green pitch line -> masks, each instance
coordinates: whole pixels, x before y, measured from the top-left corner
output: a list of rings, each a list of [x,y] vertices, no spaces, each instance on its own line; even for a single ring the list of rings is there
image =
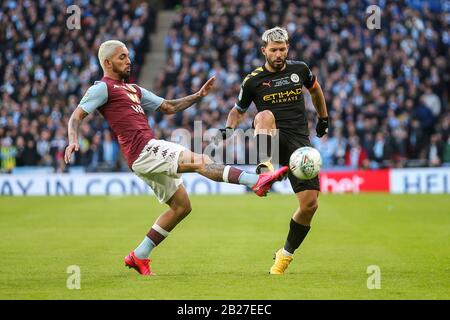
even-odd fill
[[[0,251],[4,261],[0,266],[0,299],[450,299],[450,208],[448,195],[321,195],[319,209],[310,232],[284,276],[268,276],[274,251],[282,246],[286,236],[291,215],[297,204],[293,196],[271,194],[266,198],[258,198],[252,195],[238,196],[192,196],[193,211],[152,254],[152,267],[157,276],[146,278],[123,266],[123,257],[139,243],[164,207],[151,197],[56,197],[0,198]],[[372,265],[379,266],[381,274],[381,289],[367,289],[367,268]],[[67,289],[67,268],[72,265],[79,266],[81,274],[79,291]]]

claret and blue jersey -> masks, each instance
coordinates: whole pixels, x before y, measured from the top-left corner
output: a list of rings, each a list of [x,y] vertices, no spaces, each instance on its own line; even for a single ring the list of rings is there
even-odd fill
[[[119,144],[130,167],[137,158],[144,147],[154,136],[147,119],[144,110],[153,111],[157,109],[162,103],[164,99],[141,87],[135,84],[129,84],[122,81],[112,79],[108,77],[103,77],[101,81],[97,81],[89,88],[79,104],[79,105],[85,112],[90,113],[97,110],[101,113],[117,136]]]

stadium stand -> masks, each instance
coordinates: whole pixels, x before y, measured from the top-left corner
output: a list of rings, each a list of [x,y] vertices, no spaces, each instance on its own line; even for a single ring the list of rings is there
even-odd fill
[[[216,127],[223,127],[229,110],[234,104],[239,91],[239,85],[244,76],[263,63],[262,56],[259,51],[261,35],[267,26],[284,25],[290,33],[290,58],[307,62],[322,84],[331,116],[331,133],[324,139],[313,138],[314,145],[321,151],[325,167],[338,166],[357,168],[397,167],[422,165],[439,166],[450,161],[450,116],[448,106],[450,39],[448,28],[450,20],[449,9],[441,6],[439,1],[402,1],[382,6],[382,25],[380,30],[370,30],[365,26],[366,9],[371,3],[367,1],[249,1],[183,1],[183,6],[165,42],[169,56],[165,72],[156,86],[160,95],[175,96],[192,91],[210,75],[216,74],[219,79],[219,90],[196,109],[177,115],[173,122],[170,117],[157,116],[155,128],[163,138],[169,137],[173,126],[188,126],[198,118],[209,124],[216,123]],[[314,134],[314,110],[309,99],[308,106],[312,136]],[[250,128],[255,109],[248,114],[244,128]]]
[[[127,44],[134,64],[130,81],[134,81],[138,78],[145,54],[151,49],[148,33],[153,31],[155,24],[155,14],[145,1],[134,1],[132,5],[126,0],[106,0],[100,5],[85,1],[80,1],[81,29],[70,29],[66,27],[66,20],[70,15],[66,13],[67,1],[3,1],[0,6],[0,90],[0,144],[1,171],[6,172],[25,166],[53,166],[57,172],[66,170],[62,160],[64,150],[67,143],[67,133],[66,129],[68,118],[87,88],[102,75],[97,59],[97,49],[101,42],[113,38],[118,38]],[[89,170],[121,170],[118,144],[110,131],[98,117],[92,117],[82,126],[81,151],[75,161],[75,165],[83,165]]]
[[[448,90],[450,83],[450,13],[445,1],[399,1],[395,3],[380,1],[382,15],[380,30],[369,30],[366,26],[366,11],[369,1],[303,1],[246,0],[238,1],[217,0],[207,1],[184,0],[165,40],[168,58],[164,70],[154,84],[154,92],[168,99],[179,97],[195,91],[210,76],[217,75],[216,90],[195,107],[174,115],[155,114],[149,120],[157,138],[170,139],[173,130],[180,127],[192,131],[194,120],[202,120],[204,129],[224,127],[228,112],[235,103],[243,76],[264,63],[259,51],[261,34],[268,26],[283,25],[290,31],[290,58],[306,61],[317,76],[324,90],[331,119],[331,130],[329,136],[320,140],[313,137],[313,143],[321,152],[325,167],[370,168],[450,165],[450,119]],[[21,166],[53,166],[57,172],[66,170],[61,161],[62,153],[67,142],[65,125],[71,112],[88,86],[99,77],[99,66],[96,60],[96,49],[101,41],[111,38],[121,38],[128,44],[133,57],[133,81],[138,78],[144,54],[150,47],[146,35],[154,25],[155,15],[144,1],[135,7],[118,0],[108,1],[100,7],[82,2],[82,31],[75,31],[65,28],[64,2],[4,1],[1,10],[0,43],[0,116],[1,166],[4,173]],[[82,127],[82,151],[74,164],[85,166],[89,171],[122,170],[117,143],[99,116],[90,118]],[[312,138],[314,134],[314,108],[307,98]],[[242,129],[250,127],[256,109],[252,108],[247,113]]]

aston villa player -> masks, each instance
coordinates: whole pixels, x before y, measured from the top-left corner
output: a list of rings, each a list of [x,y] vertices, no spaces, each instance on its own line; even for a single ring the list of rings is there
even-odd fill
[[[65,151],[65,162],[69,163],[73,152],[79,150],[78,135],[80,124],[85,117],[96,110],[101,113],[118,138],[118,142],[131,170],[151,187],[159,201],[167,204],[169,208],[159,216],[140,245],[125,257],[125,265],[136,270],[143,275],[152,275],[149,257],[152,250],[168,236],[170,231],[185,217],[191,212],[191,204],[187,193],[182,183],[181,174],[187,172],[196,172],[212,180],[249,186],[259,196],[265,196],[273,183],[283,178],[289,169],[285,166],[276,171],[260,175],[245,172],[234,167],[214,163],[208,156],[194,153],[180,145],[167,141],[155,139],[144,110],[157,111],[168,114],[179,112],[191,106],[207,95],[216,78],[209,79],[197,93],[175,100],[166,100],[135,84],[126,83],[131,71],[131,63],[126,46],[121,41],[111,40],[102,43],[99,49],[98,57],[105,76],[89,88],[70,118],[68,125],[69,144]],[[124,211],[124,217],[129,218],[132,213]]]

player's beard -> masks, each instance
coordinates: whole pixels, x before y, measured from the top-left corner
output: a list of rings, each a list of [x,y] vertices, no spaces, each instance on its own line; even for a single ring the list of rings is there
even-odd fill
[[[281,63],[275,64],[275,61],[270,61],[268,58],[267,61],[269,64],[275,71],[279,71],[283,69],[286,63],[287,58],[283,58],[285,59],[281,59]]]
[[[126,81],[130,76],[130,71],[128,71],[128,66],[125,70],[121,70],[118,68],[113,64],[113,72],[117,74],[121,80]]]

